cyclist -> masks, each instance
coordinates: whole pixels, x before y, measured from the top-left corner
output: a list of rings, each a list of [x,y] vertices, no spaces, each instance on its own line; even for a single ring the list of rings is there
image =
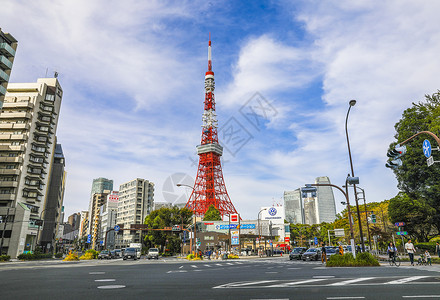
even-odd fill
[[[387,252],[389,256],[389,259],[393,261],[394,263],[396,253],[397,251],[397,249],[392,242],[390,242],[388,248],[387,247]]]

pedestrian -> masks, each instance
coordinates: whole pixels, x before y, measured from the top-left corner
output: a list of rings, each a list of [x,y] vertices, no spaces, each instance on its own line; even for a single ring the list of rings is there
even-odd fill
[[[394,261],[397,250],[397,249],[392,242],[390,242],[388,248],[387,247],[387,252],[391,261],[391,259]]]
[[[410,260],[412,266],[414,266],[414,256],[415,250],[414,246],[411,241],[411,238],[404,246],[409,256]]]
[[[436,253],[437,253],[440,259],[440,246],[439,242],[436,242],[435,254]]]
[[[321,259],[322,263],[327,262],[327,258],[326,251],[325,243],[322,243],[321,254]]]
[[[208,257],[208,260],[211,260],[211,250],[209,249],[207,253]]]
[[[427,264],[432,265],[431,256],[428,250],[425,251],[425,255],[427,262]]]

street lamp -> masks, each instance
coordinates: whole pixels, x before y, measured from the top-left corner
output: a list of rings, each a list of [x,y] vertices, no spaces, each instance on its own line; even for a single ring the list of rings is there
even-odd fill
[[[260,220],[260,216],[261,212],[267,210],[267,208],[263,208],[265,209],[261,209],[258,214],[257,221],[258,229],[259,241],[259,245],[261,241],[261,231]],[[258,249],[258,253],[260,254],[260,246]]]
[[[348,124],[348,118],[351,107],[355,105],[356,104],[356,100],[350,100],[349,103],[349,108],[347,112],[345,123],[345,127],[347,143],[350,162],[351,172],[351,177],[354,177],[354,170],[353,166],[351,153],[349,140],[347,124]],[[362,252],[365,252],[365,247],[363,237],[362,227],[359,208],[358,201],[358,199],[356,189],[356,185],[357,184],[353,183],[354,191],[356,206],[359,225],[359,229],[362,248]]]
[[[197,216],[196,213],[197,209],[196,204],[196,196],[194,199],[194,222],[193,239],[190,241],[194,240],[193,245],[194,243],[194,256],[196,253],[197,248],[196,241],[197,243],[196,236],[196,224],[197,226],[196,217]],[[186,184],[179,183],[175,185],[179,187],[183,186],[191,188],[195,194],[195,190],[194,187],[191,186]],[[193,246],[191,244],[190,247],[192,251]]]

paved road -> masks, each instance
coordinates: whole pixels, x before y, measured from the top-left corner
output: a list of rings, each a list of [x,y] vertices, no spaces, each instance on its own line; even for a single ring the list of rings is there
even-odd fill
[[[307,262],[289,261],[287,257],[274,258],[207,261],[190,262],[179,259],[129,261],[115,260],[72,263],[58,262],[33,262],[0,264],[0,299],[7,299],[195,299],[351,299],[419,299],[423,298],[440,299],[440,266],[412,267],[408,266],[394,267],[387,266],[362,268],[325,268],[318,262]]]

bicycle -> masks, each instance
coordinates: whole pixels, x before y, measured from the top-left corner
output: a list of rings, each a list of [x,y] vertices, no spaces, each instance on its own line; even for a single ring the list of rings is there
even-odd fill
[[[401,262],[400,257],[396,254],[396,255],[392,257],[394,258],[389,258],[389,261],[388,259],[390,266],[396,265],[395,266],[399,267]]]

